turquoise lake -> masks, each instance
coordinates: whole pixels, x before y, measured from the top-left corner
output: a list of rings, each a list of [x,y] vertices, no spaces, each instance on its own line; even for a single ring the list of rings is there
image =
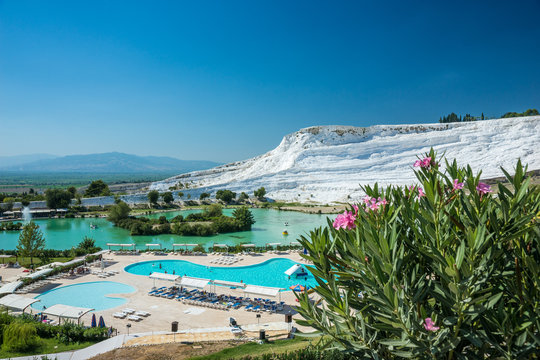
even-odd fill
[[[106,243],[135,243],[139,249],[146,249],[145,243],[161,243],[165,249],[172,249],[172,243],[197,243],[209,248],[215,243],[231,245],[242,243],[253,243],[259,246],[263,246],[267,243],[275,243],[279,242],[285,244],[296,242],[300,235],[306,235],[311,230],[317,227],[326,225],[327,215],[307,214],[298,212],[263,209],[251,209],[256,222],[253,226],[251,231],[223,234],[207,237],[181,236],[177,235],[131,236],[128,230],[115,227],[105,219],[92,218],[60,219],[40,219],[35,221],[43,233],[46,240],[46,248],[57,249],[66,249],[76,246],[86,236],[91,237],[96,241],[96,245],[106,249]],[[17,246],[19,231],[0,231],[0,249],[12,250]],[[149,215],[153,217],[165,216],[169,219],[179,214],[185,216],[190,213],[197,212],[201,210],[186,210]],[[224,209],[224,215],[232,215],[232,209]],[[289,235],[281,235],[284,229],[288,231]],[[91,224],[97,225],[97,229],[91,229]],[[288,222],[288,226],[283,225]]]

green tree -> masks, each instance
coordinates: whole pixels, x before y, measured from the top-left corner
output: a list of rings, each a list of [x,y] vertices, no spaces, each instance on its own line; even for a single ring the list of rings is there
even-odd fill
[[[218,190],[216,193],[216,199],[220,200],[228,204],[236,197],[236,193],[233,192],[229,190]]]
[[[26,206],[30,205],[30,200],[27,200],[29,199],[25,197],[21,199],[21,205],[24,207],[28,207]]]
[[[174,198],[172,192],[168,191],[170,192],[165,192],[161,194],[163,201],[167,204],[171,204],[174,200]]]
[[[210,197],[210,193],[204,192],[200,194],[199,198],[201,201]]]
[[[222,215],[222,209],[221,205],[217,204],[212,204],[206,208],[204,212],[204,216],[209,217],[218,217]]]
[[[264,200],[265,194],[266,196],[266,191],[264,187],[262,187],[254,191],[254,196],[258,198],[260,201]]]
[[[77,191],[77,189],[73,186],[72,186],[67,189],[67,190],[71,195],[71,197],[72,199],[76,197]]]
[[[47,189],[45,193],[47,207],[51,209],[65,208],[69,207],[72,198],[71,193],[65,190],[59,189]]]
[[[128,218],[131,210],[129,206],[125,203],[125,202],[121,201],[120,202],[112,206],[109,211],[108,220],[116,224],[120,221]]]
[[[5,197],[3,200],[3,210],[7,211],[11,211],[13,209],[14,203],[14,199],[11,197]]]
[[[255,222],[255,221],[251,212],[247,207],[243,206],[239,208],[238,208],[233,211],[233,216],[239,224],[240,230],[246,231],[251,229],[251,227]]]
[[[92,181],[88,188],[86,189],[85,194],[86,197],[110,196],[111,193],[107,184],[100,179],[101,180],[98,180]]]
[[[514,176],[503,170],[510,186],[498,185],[498,196],[491,196],[489,186],[480,182],[480,174],[474,174],[470,167],[459,167],[455,161],[441,166],[433,150],[425,156],[433,159],[429,166],[415,171],[422,193],[418,188],[392,187],[382,190],[376,185],[362,189],[372,199],[367,206],[360,204],[324,227],[313,230],[308,237],[302,236],[300,242],[308,252],[303,257],[314,265],[308,270],[316,277],[317,285],[314,290],[321,302],[312,303],[307,294],[300,295],[299,312],[304,319],[296,321],[301,325],[316,328],[329,341],[326,345],[347,351],[363,358],[396,359],[521,359],[534,358],[540,346],[538,316],[540,312],[540,234],[537,215],[540,210],[540,187],[531,185],[531,179],[525,177],[526,170],[518,160]]]
[[[148,191],[147,197],[151,205],[153,205],[157,204],[159,197],[159,193],[157,190],[153,190],[149,192]]]
[[[183,192],[178,192],[177,194],[178,198],[183,198],[184,194]]]
[[[89,237],[85,236],[81,242],[79,243],[77,247],[84,250],[88,250],[93,249],[96,247],[95,244],[95,240]]]
[[[38,225],[33,222],[24,225],[19,237],[18,244],[16,248],[18,252],[19,256],[26,257],[30,257],[31,263],[33,269],[33,258],[38,256],[44,248],[45,244],[45,240],[41,231]]]
[[[37,334],[37,330],[35,325],[29,322],[25,322],[21,320],[16,320],[5,327],[3,335],[3,348],[8,351],[21,352],[28,352],[40,346],[41,340]]]
[[[249,199],[249,195],[247,193],[243,192],[239,195],[238,200],[240,202],[244,202]]]

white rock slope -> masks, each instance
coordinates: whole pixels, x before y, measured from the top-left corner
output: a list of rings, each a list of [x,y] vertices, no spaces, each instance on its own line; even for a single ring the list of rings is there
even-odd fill
[[[254,189],[265,186],[268,197],[278,200],[324,203],[359,200],[363,194],[359,188],[359,184],[404,185],[415,183],[412,165],[417,155],[421,155],[433,147],[441,154],[445,153],[449,159],[456,158],[459,164],[470,164],[474,169],[483,171],[483,178],[502,176],[501,166],[511,171],[518,158],[529,165],[529,169],[540,169],[540,116],[472,122],[468,123],[401,125],[379,125],[366,128],[345,126],[319,126],[307,128],[285,136],[279,146],[270,152],[248,160],[236,162],[211,169],[183,174],[152,184],[150,189],[165,190],[179,182],[184,183],[188,182],[197,189],[194,193],[206,191],[211,193],[224,188],[239,192],[244,191],[251,195]]]

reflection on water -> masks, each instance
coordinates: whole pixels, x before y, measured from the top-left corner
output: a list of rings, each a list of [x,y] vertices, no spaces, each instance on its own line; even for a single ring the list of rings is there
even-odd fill
[[[159,243],[168,249],[172,249],[172,243],[197,243],[209,248],[215,243],[223,243],[229,245],[235,245],[241,243],[253,243],[260,247],[268,243],[280,242],[286,244],[297,241],[300,235],[304,235],[314,228],[326,225],[326,215],[308,214],[295,212],[261,209],[251,209],[256,223],[252,231],[229,234],[220,234],[208,237],[180,236],[171,234],[152,236],[131,236],[129,231],[115,227],[105,219],[99,218],[55,219],[48,219],[34,220],[40,227],[46,240],[46,248],[65,249],[77,245],[86,235],[96,241],[96,245],[106,249],[106,243],[135,243],[139,249],[146,249],[145,243]],[[14,249],[18,243],[19,231],[10,231],[8,232],[0,232],[0,249]],[[185,216],[198,210],[170,212],[163,214],[153,214],[152,217],[165,216],[170,219],[179,214]],[[285,221],[290,225],[286,227],[289,235],[285,236],[281,233],[285,228]],[[227,209],[223,211],[227,216],[232,214],[232,209]],[[94,229],[90,228],[92,224],[98,227]]]

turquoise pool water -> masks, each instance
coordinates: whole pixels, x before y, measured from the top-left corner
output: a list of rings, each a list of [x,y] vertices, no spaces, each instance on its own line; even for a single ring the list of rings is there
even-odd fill
[[[217,267],[205,266],[182,260],[161,260],[141,262],[129,265],[125,269],[125,271],[133,274],[147,276],[154,272],[165,273],[165,271],[170,274],[174,273],[181,276],[187,275],[188,276],[216,280],[221,280],[239,282],[243,282],[251,285],[255,285],[284,288],[288,290],[290,286],[299,284],[304,285],[315,286],[316,282],[312,275],[308,271],[308,276],[298,277],[292,275],[290,279],[283,273],[297,262],[287,259],[271,259],[259,264],[246,266],[222,267]]]
[[[172,243],[197,243],[209,248],[215,243],[224,243],[230,245],[235,245],[239,243],[253,243],[259,246],[263,246],[267,243],[280,242],[284,244],[289,244],[316,227],[326,225],[326,215],[308,214],[289,211],[281,211],[269,209],[250,209],[256,221],[251,231],[217,235],[208,237],[200,237],[169,235],[143,236],[131,236],[128,230],[115,227],[105,219],[88,218],[64,219],[39,219],[34,221],[43,233],[46,243],[46,248],[55,249],[68,249],[80,243],[85,236],[91,237],[96,241],[96,245],[106,249],[106,243],[135,243],[139,249],[145,249],[145,243],[159,243],[168,249],[172,249]],[[0,231],[0,249],[15,249],[19,237],[20,231]],[[152,215],[152,217],[164,216],[171,218],[179,214],[186,216],[190,213],[201,211],[199,210],[185,210]],[[224,213],[229,216],[233,210],[225,208]],[[281,233],[286,227],[290,235],[285,236]],[[90,224],[97,225],[96,229],[91,228]],[[284,227],[286,221],[290,226]]]
[[[31,307],[37,310],[42,310],[44,306],[49,307],[56,304],[61,304],[79,307],[94,308],[96,311],[103,310],[119,306],[127,302],[127,299],[107,296],[111,294],[120,294],[131,293],[137,290],[133,287],[122,283],[106,281],[100,281],[96,282],[89,282],[65,286],[53,289],[34,297],[41,302],[34,303]]]

